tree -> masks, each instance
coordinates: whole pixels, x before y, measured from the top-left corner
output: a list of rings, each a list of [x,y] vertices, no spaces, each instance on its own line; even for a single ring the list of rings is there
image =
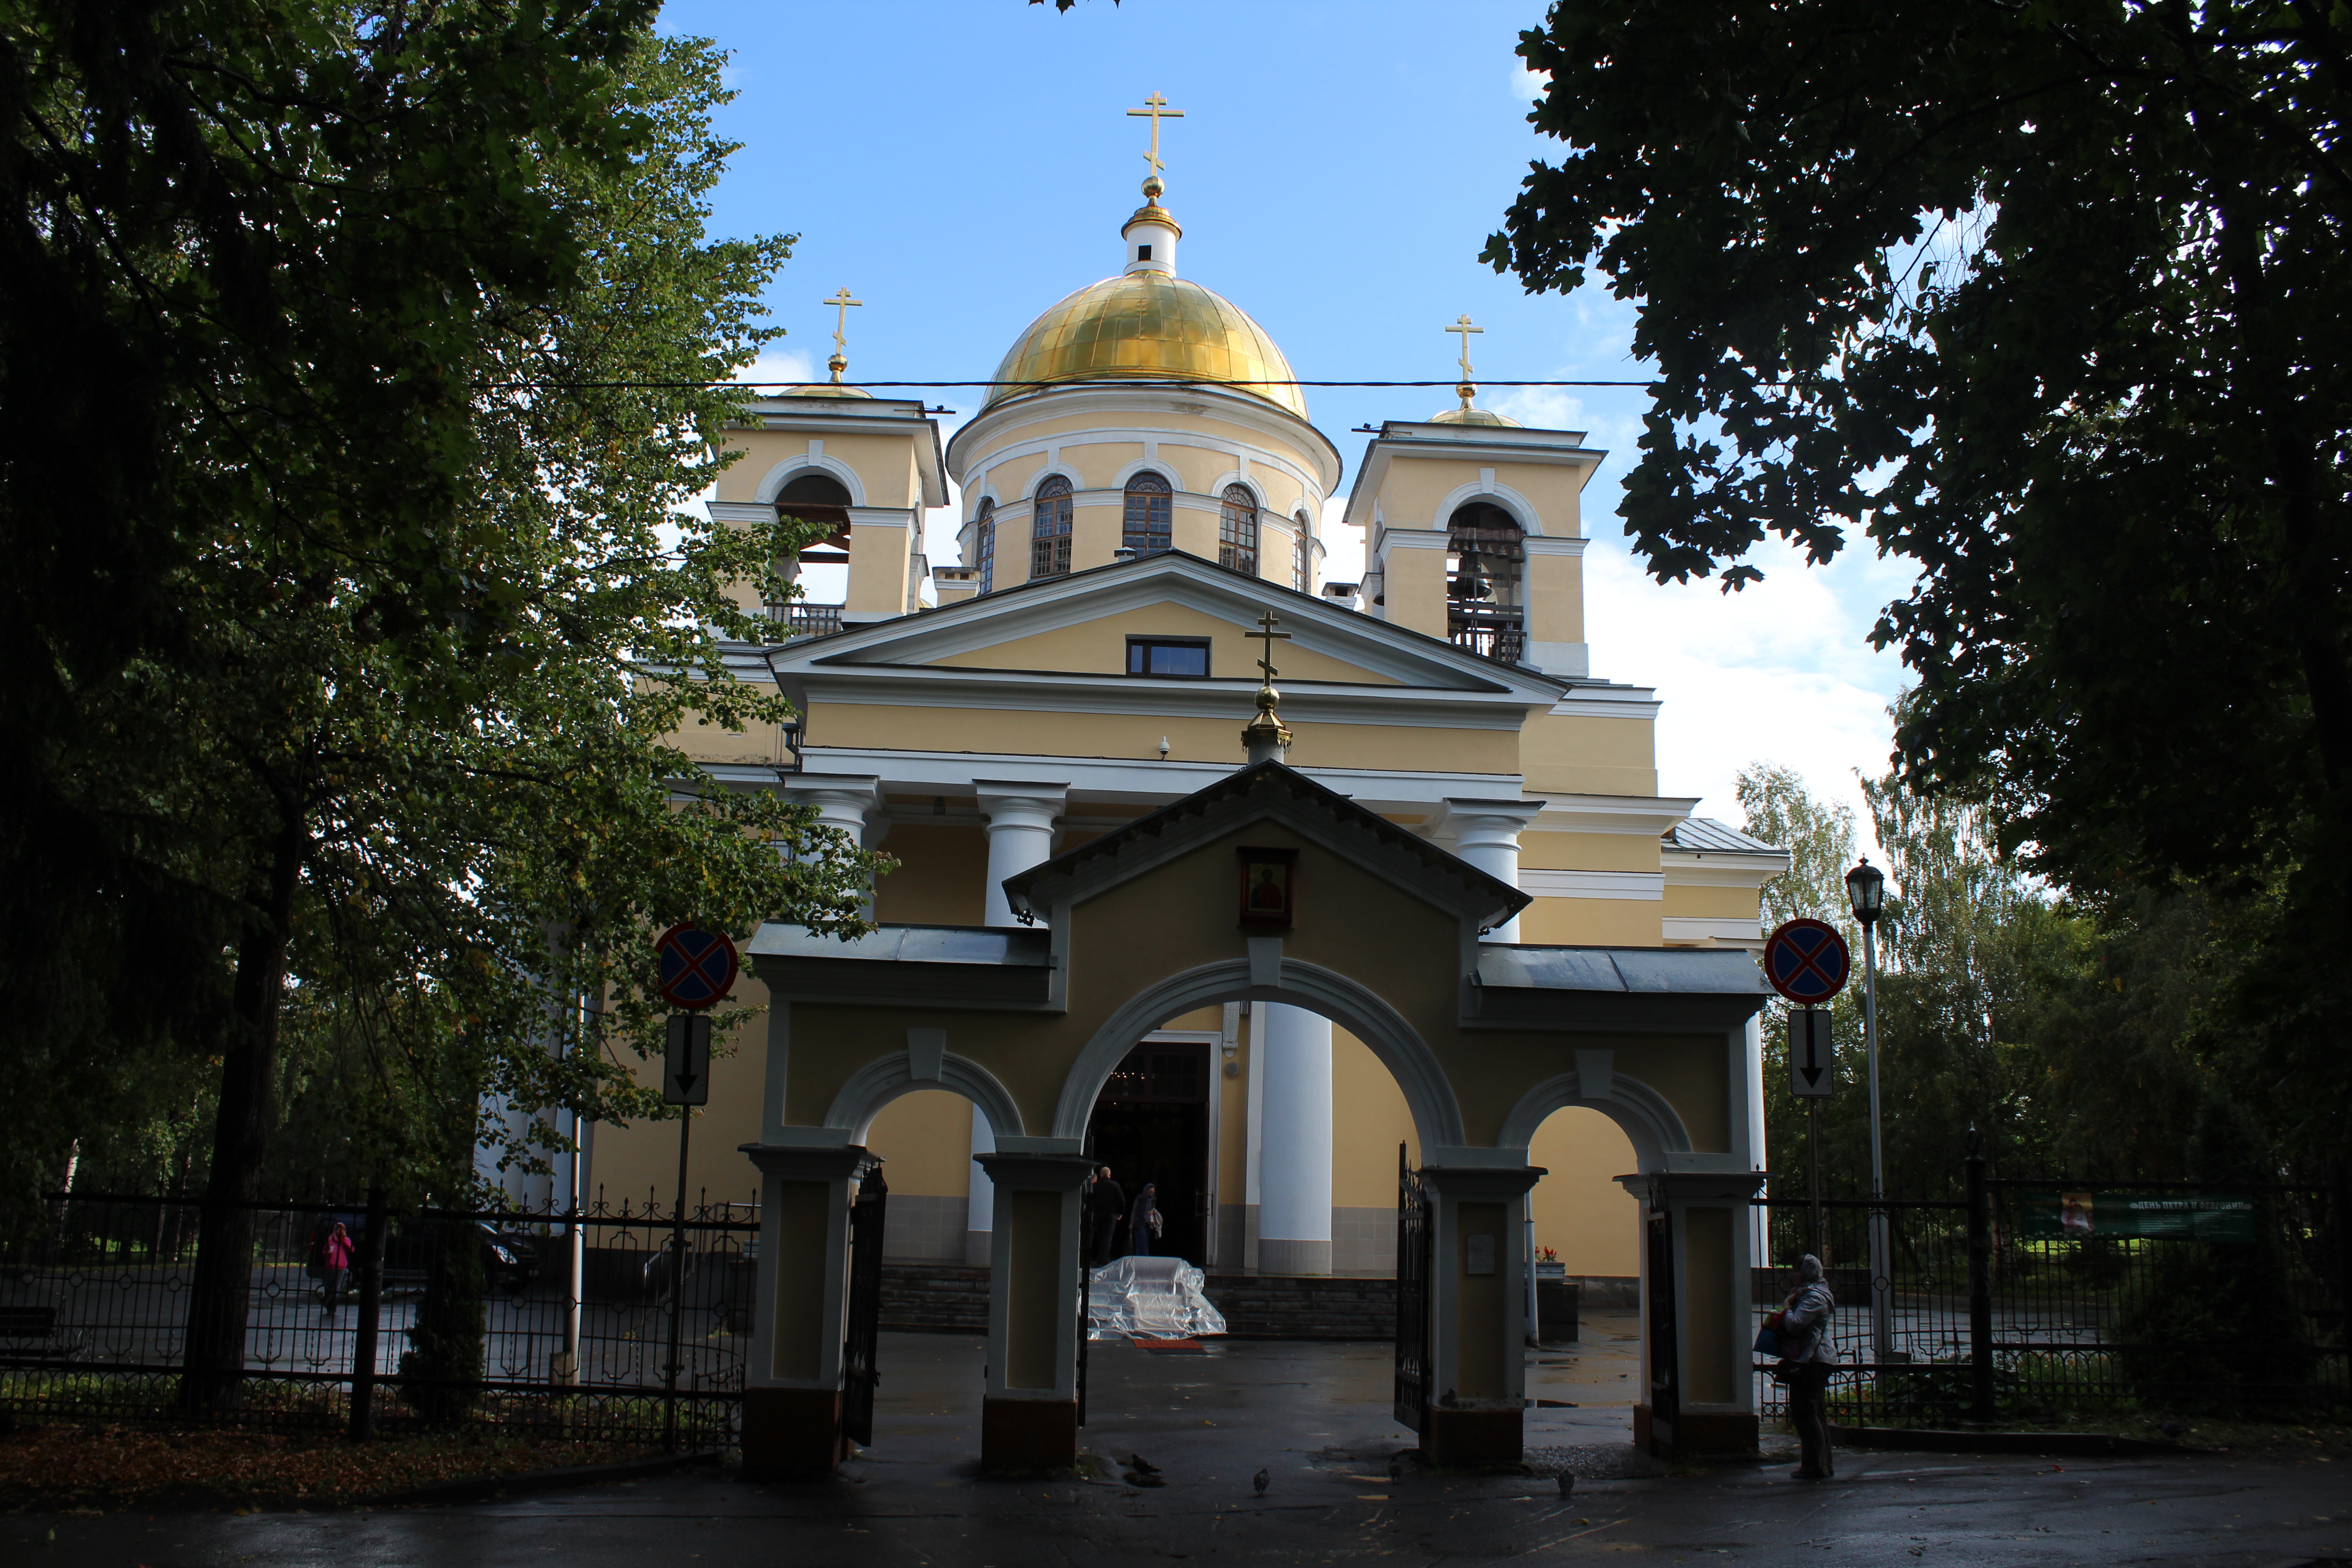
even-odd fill
[[[367,1132],[365,1179],[441,1185],[487,1092],[541,1113],[567,1106],[606,1120],[658,1112],[630,1075],[631,1053],[653,1043],[649,932],[679,919],[745,932],[768,918],[853,931],[871,858],[771,794],[727,792],[679,751],[681,728],[775,726],[786,705],[736,679],[724,642],[769,633],[733,595],[771,577],[782,533],[719,527],[682,510],[717,472],[720,431],[742,396],[719,390],[768,337],[752,302],[787,241],[706,242],[703,201],[730,148],[709,135],[720,60],[706,44],[655,39],[641,4],[361,9],[225,2],[75,27],[43,9],[12,67],[26,215],[12,238],[77,335],[63,345],[134,368],[130,438],[157,443],[107,521],[151,549],[116,570],[165,612],[159,622],[77,642],[68,604],[22,605],[47,688],[0,714],[36,761],[14,780],[44,817],[97,840],[92,875],[23,832],[5,847],[37,877],[1,899],[56,889],[90,937],[90,958],[40,949],[40,962],[81,979],[131,971],[121,944],[160,926],[187,993],[134,1016],[100,1006],[59,1018],[85,1042],[135,1025],[152,1047],[215,1058],[219,1081],[183,1384],[192,1409],[220,1410],[237,1399],[255,1196],[285,1075],[281,1026],[290,1012],[338,1044],[347,1113]],[[12,470],[6,527],[44,561],[80,520]],[[104,403],[49,422],[94,467]],[[10,350],[8,397],[29,397],[25,363]]]
[[[1918,684],[1896,736],[1906,782],[1985,800],[2002,844],[2066,885],[2168,890],[2184,878],[2246,911],[2252,952],[2232,994],[2265,1048],[2289,1135],[2323,1152],[2352,1106],[2352,1069],[2331,1036],[2352,994],[2340,954],[2352,933],[2352,661],[2347,661],[2347,412],[2352,406],[2352,275],[2342,266],[2352,174],[2344,152],[2352,63],[2341,6],[2114,0],[1948,5],[1850,1],[1563,0],[1519,50],[1551,82],[1532,120],[1572,149],[1558,167],[1537,166],[1485,255],[1536,289],[1571,289],[1593,268],[1640,310],[1633,352],[1658,365],[1652,408],[1620,513],[1662,580],[1723,573],[1727,589],[1759,575],[1750,552],[1769,535],[1828,560],[1854,529],[1921,567],[1914,592],[1887,609],[1874,637],[1899,647]]]

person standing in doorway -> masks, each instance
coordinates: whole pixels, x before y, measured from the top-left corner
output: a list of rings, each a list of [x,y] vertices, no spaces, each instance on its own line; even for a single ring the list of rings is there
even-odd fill
[[[326,1318],[332,1321],[356,1248],[342,1222],[336,1221],[320,1246],[321,1288]]]
[[[1128,1256],[1150,1257],[1154,1252],[1153,1243],[1163,1232],[1163,1219],[1156,1205],[1156,1184],[1147,1182],[1139,1193],[1129,1216]]]
[[[1784,1339],[1784,1367],[1789,1379],[1790,1420],[1801,1441],[1801,1459],[1794,1479],[1828,1479],[1834,1472],[1826,1397],[1828,1384],[1841,1362],[1831,1338],[1831,1323],[1835,1309],[1835,1297],[1825,1282],[1822,1264],[1809,1253],[1798,1260],[1796,1287],[1789,1295],[1780,1316]]]
[[[1113,1179],[1111,1167],[1103,1163],[1088,1184],[1086,1199],[1088,1230],[1087,1257],[1091,1267],[1101,1267],[1111,1261],[1118,1228],[1125,1218],[1129,1202],[1123,1190]]]

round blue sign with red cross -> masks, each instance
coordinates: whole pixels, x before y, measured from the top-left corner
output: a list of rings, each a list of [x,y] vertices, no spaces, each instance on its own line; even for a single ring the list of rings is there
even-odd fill
[[[731,988],[738,973],[738,956],[732,941],[724,933],[703,931],[687,922],[666,931],[655,943],[659,964],[659,991],[672,1007],[696,1012],[717,1005]]]
[[[1850,952],[1843,939],[1834,927],[1819,920],[1801,918],[1789,921],[1777,927],[1765,942],[1762,968],[1767,982],[1781,995],[1802,1005],[1819,1005],[1833,998],[1846,984],[1851,970]]]

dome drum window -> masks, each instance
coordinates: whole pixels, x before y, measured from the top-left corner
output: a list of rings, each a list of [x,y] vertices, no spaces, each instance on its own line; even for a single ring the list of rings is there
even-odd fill
[[[1137,557],[1170,552],[1172,548],[1172,487],[1160,475],[1146,471],[1132,476],[1125,489],[1122,550]]]
[[[1259,520],[1255,497],[1246,487],[1237,484],[1227,487],[1223,494],[1221,510],[1219,563],[1222,566],[1253,576],[1256,575],[1259,542]]]
[[[1447,624],[1449,639],[1457,646],[1496,662],[1517,663],[1524,648],[1524,533],[1515,517],[1490,502],[1472,501],[1456,510],[1448,521]]]
[[[974,555],[980,573],[978,592],[982,595],[992,592],[996,524],[993,499],[982,499],[975,521]]]
[[[1293,557],[1293,586],[1297,592],[1311,592],[1312,564],[1312,542],[1310,527],[1307,513],[1302,510],[1294,518]]]
[[[1072,489],[1068,479],[1056,476],[1041,484],[1034,495],[1031,569],[1030,576],[1034,579],[1068,574],[1071,569],[1071,539],[1074,507]]]

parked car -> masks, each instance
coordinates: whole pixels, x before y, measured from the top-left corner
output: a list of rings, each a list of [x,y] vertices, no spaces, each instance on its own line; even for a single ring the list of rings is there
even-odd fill
[[[519,1231],[501,1229],[487,1221],[459,1222],[471,1232],[480,1255],[486,1284],[491,1289],[520,1295],[541,1272],[541,1258],[534,1239]],[[384,1263],[384,1288],[387,1292],[421,1290],[425,1287],[431,1248],[437,1241],[444,1220],[432,1217],[397,1222],[387,1242]]]

